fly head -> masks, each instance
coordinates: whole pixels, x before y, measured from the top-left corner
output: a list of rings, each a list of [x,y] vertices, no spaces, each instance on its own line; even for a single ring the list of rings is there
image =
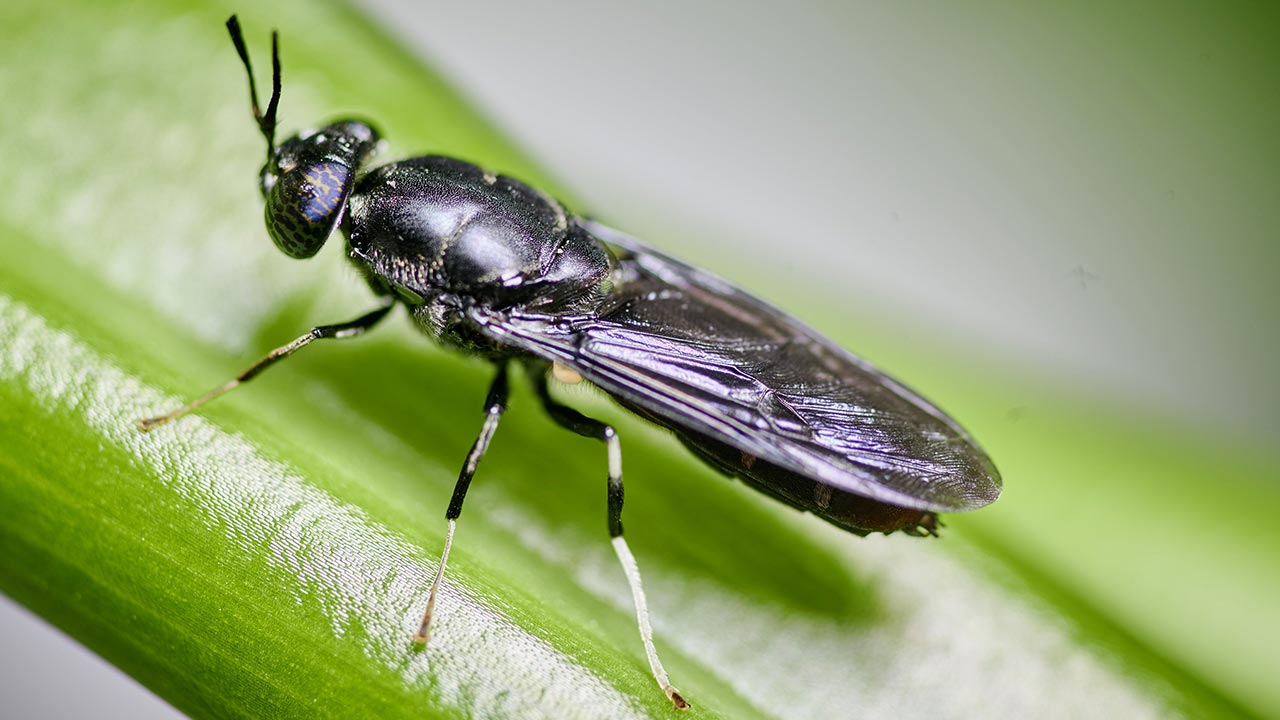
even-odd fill
[[[248,75],[252,112],[267,145],[266,161],[259,174],[259,186],[266,202],[264,216],[268,232],[278,248],[291,258],[304,259],[314,256],[342,220],[345,207],[360,168],[371,158],[378,145],[379,134],[370,124],[357,120],[339,120],[317,130],[297,134],[276,145],[274,140],[281,89],[281,75],[277,33],[272,33],[272,92],[265,113],[259,106],[251,64],[237,19],[233,15],[227,22],[227,28]]]

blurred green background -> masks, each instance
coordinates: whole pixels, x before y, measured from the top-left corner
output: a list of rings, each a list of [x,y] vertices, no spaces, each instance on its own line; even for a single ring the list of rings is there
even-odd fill
[[[698,714],[723,717],[1280,715],[1274,676],[1280,632],[1280,532],[1267,520],[1280,495],[1274,313],[1280,170],[1273,14],[1239,7],[1073,5],[1068,7],[696,4],[420,7],[370,3],[398,41],[343,6],[289,4],[266,9],[152,2],[100,6],[11,4],[0,11],[4,178],[0,214],[0,588],[192,715],[303,714],[359,708],[426,716],[667,715],[644,669],[621,578],[604,545],[600,450],[548,427],[519,388],[460,528],[452,616],[425,657],[402,644],[440,544],[439,514],[478,420],[485,370],[435,351],[401,322],[354,347],[315,348],[195,419],[141,440],[127,421],[220,382],[266,348],[365,308],[362,291],[333,247],[311,265],[288,262],[265,240],[252,178],[262,153],[221,20],[238,8],[263,70],[268,27],[283,32],[285,130],[351,111],[379,121],[396,156],[427,151],[458,155],[540,184],[596,216],[770,297],[935,399],[975,433],[1005,473],[1007,495],[987,511],[951,519],[943,541],[847,537],[702,470],[669,440],[585,393],[570,398],[622,426],[628,466],[628,531],[649,584],[660,646]],[[40,649],[5,644],[2,698],[12,708],[58,708],[75,676],[29,677]],[[418,56],[443,72],[451,87],[419,68]]]

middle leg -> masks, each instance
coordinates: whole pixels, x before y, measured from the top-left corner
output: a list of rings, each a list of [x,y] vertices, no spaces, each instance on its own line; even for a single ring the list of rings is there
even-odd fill
[[[460,472],[450,503],[446,512],[447,528],[444,548],[430,589],[426,608],[415,641],[424,645],[428,642],[436,598],[443,578],[455,531],[457,519],[460,515],[465,497],[472,479],[496,429],[507,404],[508,394],[507,364],[501,364],[488,392],[485,403],[485,419],[482,428],[469,453]]]
[[[607,526],[616,555],[622,565],[632,593],[639,630],[651,671],[656,681],[677,709],[686,709],[688,704],[672,684],[657,654],[652,635],[652,629],[638,566],[624,538],[621,517],[624,498],[620,442],[614,427],[586,416],[574,409],[557,402],[550,394],[548,378],[543,374],[533,380],[544,409],[556,423],[582,436],[603,441],[606,446],[608,467]]]

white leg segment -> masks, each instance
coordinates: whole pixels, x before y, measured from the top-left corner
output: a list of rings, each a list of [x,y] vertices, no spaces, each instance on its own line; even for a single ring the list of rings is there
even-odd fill
[[[622,472],[621,447],[619,439],[616,433],[610,428],[606,428],[607,434],[605,439],[607,451],[608,476],[611,483],[616,484],[621,482]]]
[[[456,527],[456,520],[449,518],[444,549],[433,581],[430,590],[425,612],[419,629],[415,637],[416,641],[425,645],[429,641],[430,625],[438,591],[443,578]]]
[[[676,689],[671,684],[667,674],[658,656],[652,637],[652,629],[638,566],[625,540],[622,536],[612,538],[612,543],[619,560],[622,565],[632,593],[640,633],[652,674],[659,685],[673,703],[677,709],[687,708],[688,704]]]

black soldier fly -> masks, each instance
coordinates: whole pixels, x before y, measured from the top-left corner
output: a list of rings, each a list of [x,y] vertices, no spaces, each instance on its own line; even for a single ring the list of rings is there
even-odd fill
[[[226,26],[248,76],[252,113],[267,144],[267,160],[259,175],[268,232],[279,249],[294,259],[314,256],[336,228],[346,237],[346,253],[377,298],[376,308],[349,322],[321,326],[274,350],[234,379],[171,413],[140,421],[143,431],[175,419],[251,378],[315,340],[361,336],[402,304],[421,330],[443,345],[494,363],[482,428],[463,465],[446,513],[447,535],[416,640],[427,642],[434,605],[467,489],[508,404],[508,366],[517,362],[531,374],[541,404],[556,424],[604,443],[607,451],[607,528],[632,591],[642,641],[652,674],[676,707],[688,706],[670,682],[655,650],[637,565],[623,537],[621,447],[615,429],[556,401],[549,392],[549,380],[588,381],[643,418],[662,426],[714,469],[855,534],[902,532],[935,535],[936,513],[968,511],[987,505],[999,496],[1002,481],[991,461],[962,428],[925,399],[782,311],[713,275],[676,260],[606,226],[571,214],[539,190],[455,158],[425,155],[364,170],[378,149],[379,133],[367,122],[345,119],[274,144],[281,80],[277,33],[272,34],[273,88],[265,113],[259,106],[251,63],[236,17]]]

